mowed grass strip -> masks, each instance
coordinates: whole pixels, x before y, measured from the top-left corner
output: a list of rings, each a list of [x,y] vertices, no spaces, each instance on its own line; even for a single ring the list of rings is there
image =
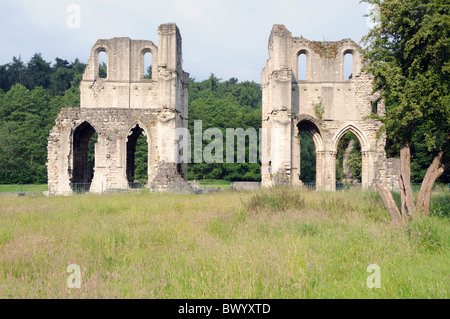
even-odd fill
[[[48,191],[48,185],[44,184],[26,184],[22,185],[18,184],[14,184],[10,185],[0,185],[0,194],[5,193],[19,193],[21,192],[26,193],[30,193],[43,194],[43,192]]]
[[[433,215],[427,218],[418,218],[402,225],[393,225],[377,194],[369,192],[324,193],[287,188],[275,188],[250,192],[226,192],[198,195],[136,193],[98,196],[86,195],[63,197],[0,197],[0,298],[448,298],[450,226],[447,209],[450,195],[443,193],[432,198]],[[65,271],[70,264],[79,265],[81,270],[81,289],[68,289],[67,278],[72,274]],[[367,283],[369,264],[378,264],[381,271],[381,288],[368,289]]]

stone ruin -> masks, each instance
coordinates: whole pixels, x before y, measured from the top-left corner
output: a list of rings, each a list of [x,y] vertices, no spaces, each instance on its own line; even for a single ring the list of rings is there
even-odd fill
[[[99,193],[114,189],[127,189],[134,181],[136,141],[141,134],[146,135],[148,146],[148,187],[163,189],[186,183],[186,164],[182,160],[177,145],[176,128],[188,128],[188,94],[189,74],[182,69],[182,42],[179,30],[175,24],[163,24],[158,27],[159,47],[150,41],[115,38],[107,40],[98,40],[91,50],[91,55],[80,85],[80,108],[62,108],[48,139],[48,172],[49,194],[71,194],[78,185],[87,185],[90,192]],[[398,185],[398,160],[385,158],[385,135],[377,136],[381,122],[365,118],[372,113],[384,115],[384,103],[372,90],[372,76],[362,70],[362,55],[357,44],[349,39],[333,42],[317,42],[295,37],[282,25],[274,25],[269,40],[269,59],[261,74],[263,99],[261,160],[262,186],[267,187],[279,184],[303,185],[300,179],[300,145],[299,132],[304,131],[312,137],[316,151],[316,189],[331,191],[336,190],[336,155],[338,142],[346,132],[351,131],[360,141],[362,157],[362,188],[367,189],[378,180],[387,186]],[[99,141],[95,144],[95,166],[93,170],[88,165],[89,141],[96,132]],[[153,74],[151,79],[144,78],[144,57],[147,52],[152,55]],[[99,72],[99,52],[107,53],[107,78],[101,78]],[[352,55],[352,79],[344,79],[344,57],[347,53]],[[299,78],[298,63],[300,54],[306,57],[306,78]],[[323,107],[323,115],[315,111],[314,105]]]
[[[90,57],[80,85],[80,108],[62,108],[48,139],[48,181],[50,194],[71,194],[80,184],[95,194],[114,189],[126,189],[135,182],[134,178],[136,142],[141,133],[147,138],[148,148],[148,186],[164,188],[185,182],[187,177],[186,164],[181,161],[177,149],[175,132],[176,128],[188,128],[188,96],[189,74],[182,70],[182,40],[179,30],[175,24],[163,24],[158,27],[158,47],[151,41],[116,38],[105,40],[98,40],[92,48]],[[89,142],[95,132],[99,141],[95,145],[95,166],[93,170],[89,168],[88,162]],[[152,60],[152,79],[144,79],[144,55],[150,52]],[[99,72],[99,55],[103,51],[107,56],[107,78],[101,78]]]
[[[352,132],[359,140],[362,156],[362,168],[361,179],[363,190],[372,187],[377,180],[387,186],[398,185],[398,160],[385,158],[385,134],[376,135],[382,124],[379,120],[365,118],[373,113],[383,116],[385,112],[384,102],[378,95],[372,93],[372,75],[362,71],[363,63],[360,48],[356,43],[349,39],[333,42],[329,41],[317,42],[298,37],[293,37],[284,25],[274,25],[269,40],[269,58],[261,76],[263,100],[262,105],[262,174],[262,185],[267,187],[279,184],[301,185],[300,174],[300,143],[299,134],[302,130],[312,137],[316,151],[316,189],[331,191],[336,190],[336,157],[338,142],[346,132]],[[347,53],[352,55],[352,74],[350,79],[344,78],[344,57]],[[304,55],[307,61],[301,66],[307,72],[299,74],[299,55]]]

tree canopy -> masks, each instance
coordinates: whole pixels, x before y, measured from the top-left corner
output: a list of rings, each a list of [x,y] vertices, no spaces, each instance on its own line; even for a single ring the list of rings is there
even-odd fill
[[[449,33],[450,27],[449,4],[448,0],[362,0],[372,5],[372,17],[375,24],[363,41],[365,45],[365,55],[368,65],[367,70],[374,74],[374,89],[380,91],[386,103],[386,117],[380,119],[385,123],[390,153],[400,153],[400,186],[402,198],[402,213],[412,213],[415,209],[410,185],[411,167],[415,170],[416,176],[423,179],[418,199],[419,208],[427,212],[433,183],[446,171],[450,164],[450,44]]]
[[[381,91],[386,101],[387,116],[384,120],[391,145],[396,148],[402,143],[421,142],[425,146],[429,153],[435,154],[447,147],[450,133],[450,91],[449,87],[450,75],[450,41],[449,34],[450,26],[449,5],[448,1],[434,0],[363,0],[374,6],[374,16],[378,17],[375,26],[363,40],[366,45],[365,52],[369,65],[368,69],[375,77],[375,89]]]

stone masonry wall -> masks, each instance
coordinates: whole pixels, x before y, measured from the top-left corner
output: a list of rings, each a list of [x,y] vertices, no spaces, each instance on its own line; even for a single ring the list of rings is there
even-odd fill
[[[91,192],[99,193],[112,189],[124,189],[128,187],[133,175],[134,160],[127,157],[133,156],[137,134],[142,134],[147,137],[148,147],[148,185],[164,188],[171,184],[186,180],[186,163],[181,163],[177,148],[176,128],[187,128],[188,118],[188,94],[189,74],[182,70],[182,42],[180,32],[174,23],[158,26],[159,48],[152,41],[118,38],[98,40],[92,48],[90,57],[80,85],[80,108],[65,108],[60,111],[48,140],[48,179],[50,194],[70,194],[74,183],[88,183]],[[99,137],[95,147],[95,165],[93,174],[87,170],[87,152],[89,140],[95,131]],[[99,52],[107,52],[107,78],[99,78]],[[144,56],[147,52],[152,54],[152,79],[144,79]],[[127,150],[127,143],[129,135],[131,140]],[[140,129],[133,131],[138,125]]]
[[[300,176],[300,145],[297,136],[300,130],[306,131],[313,139],[316,149],[316,189],[334,191],[336,182],[336,153],[339,140],[347,132],[352,132],[360,141],[362,160],[362,186],[366,189],[372,187],[377,179],[386,184],[395,181],[393,160],[388,161],[385,156],[385,136],[376,137],[382,123],[366,117],[372,113],[374,103],[378,103],[376,109],[377,115],[384,115],[384,105],[372,91],[372,75],[362,71],[362,55],[357,44],[349,39],[334,42],[330,41],[319,42],[295,37],[282,25],[274,25],[269,40],[269,58],[261,76],[263,94],[262,115],[263,138],[262,177],[262,186],[269,186],[288,183],[301,185]],[[306,79],[298,80],[298,58],[301,53],[306,55]],[[344,79],[344,58],[345,54],[352,54],[352,79]],[[323,113],[321,119],[314,109],[314,105],[322,105]]]

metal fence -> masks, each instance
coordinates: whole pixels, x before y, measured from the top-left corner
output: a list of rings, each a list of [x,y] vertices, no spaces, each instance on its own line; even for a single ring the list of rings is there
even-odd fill
[[[316,183],[314,182],[303,182],[303,186],[309,189],[314,190],[316,189]]]
[[[162,187],[158,184],[137,182],[128,184],[126,189],[108,189],[102,187],[101,194],[125,192],[138,192],[142,191],[155,192],[165,191],[170,192],[180,193],[201,194],[217,192],[228,190],[246,190],[257,189],[261,187],[261,182],[241,182],[219,181],[191,181],[189,182],[175,183]],[[43,184],[11,184],[9,185],[0,185],[0,196],[37,196],[51,193],[51,185]],[[72,183],[71,187],[73,194],[83,194],[90,193],[91,183]],[[361,188],[361,183],[351,184],[336,183],[336,191],[347,191]],[[450,192],[450,183],[448,184],[435,184],[433,188],[433,192]],[[303,182],[304,186],[315,191],[316,187],[315,182]],[[414,193],[420,192],[421,183],[412,183],[412,189]],[[395,192],[399,190],[394,184],[390,190]]]
[[[447,184],[435,183],[433,187],[432,192],[449,192],[450,190],[450,183]],[[418,193],[420,192],[421,184],[422,183],[411,183],[411,186],[413,193]],[[398,192],[400,191],[398,185],[392,184],[389,187],[391,191]]]
[[[46,184],[10,184],[6,185],[0,185],[0,195],[16,195],[21,196],[30,195],[35,196],[44,194],[44,192],[48,191],[48,185]]]
[[[90,190],[91,183],[72,183],[71,185],[72,191],[76,194],[81,194],[88,193]]]

